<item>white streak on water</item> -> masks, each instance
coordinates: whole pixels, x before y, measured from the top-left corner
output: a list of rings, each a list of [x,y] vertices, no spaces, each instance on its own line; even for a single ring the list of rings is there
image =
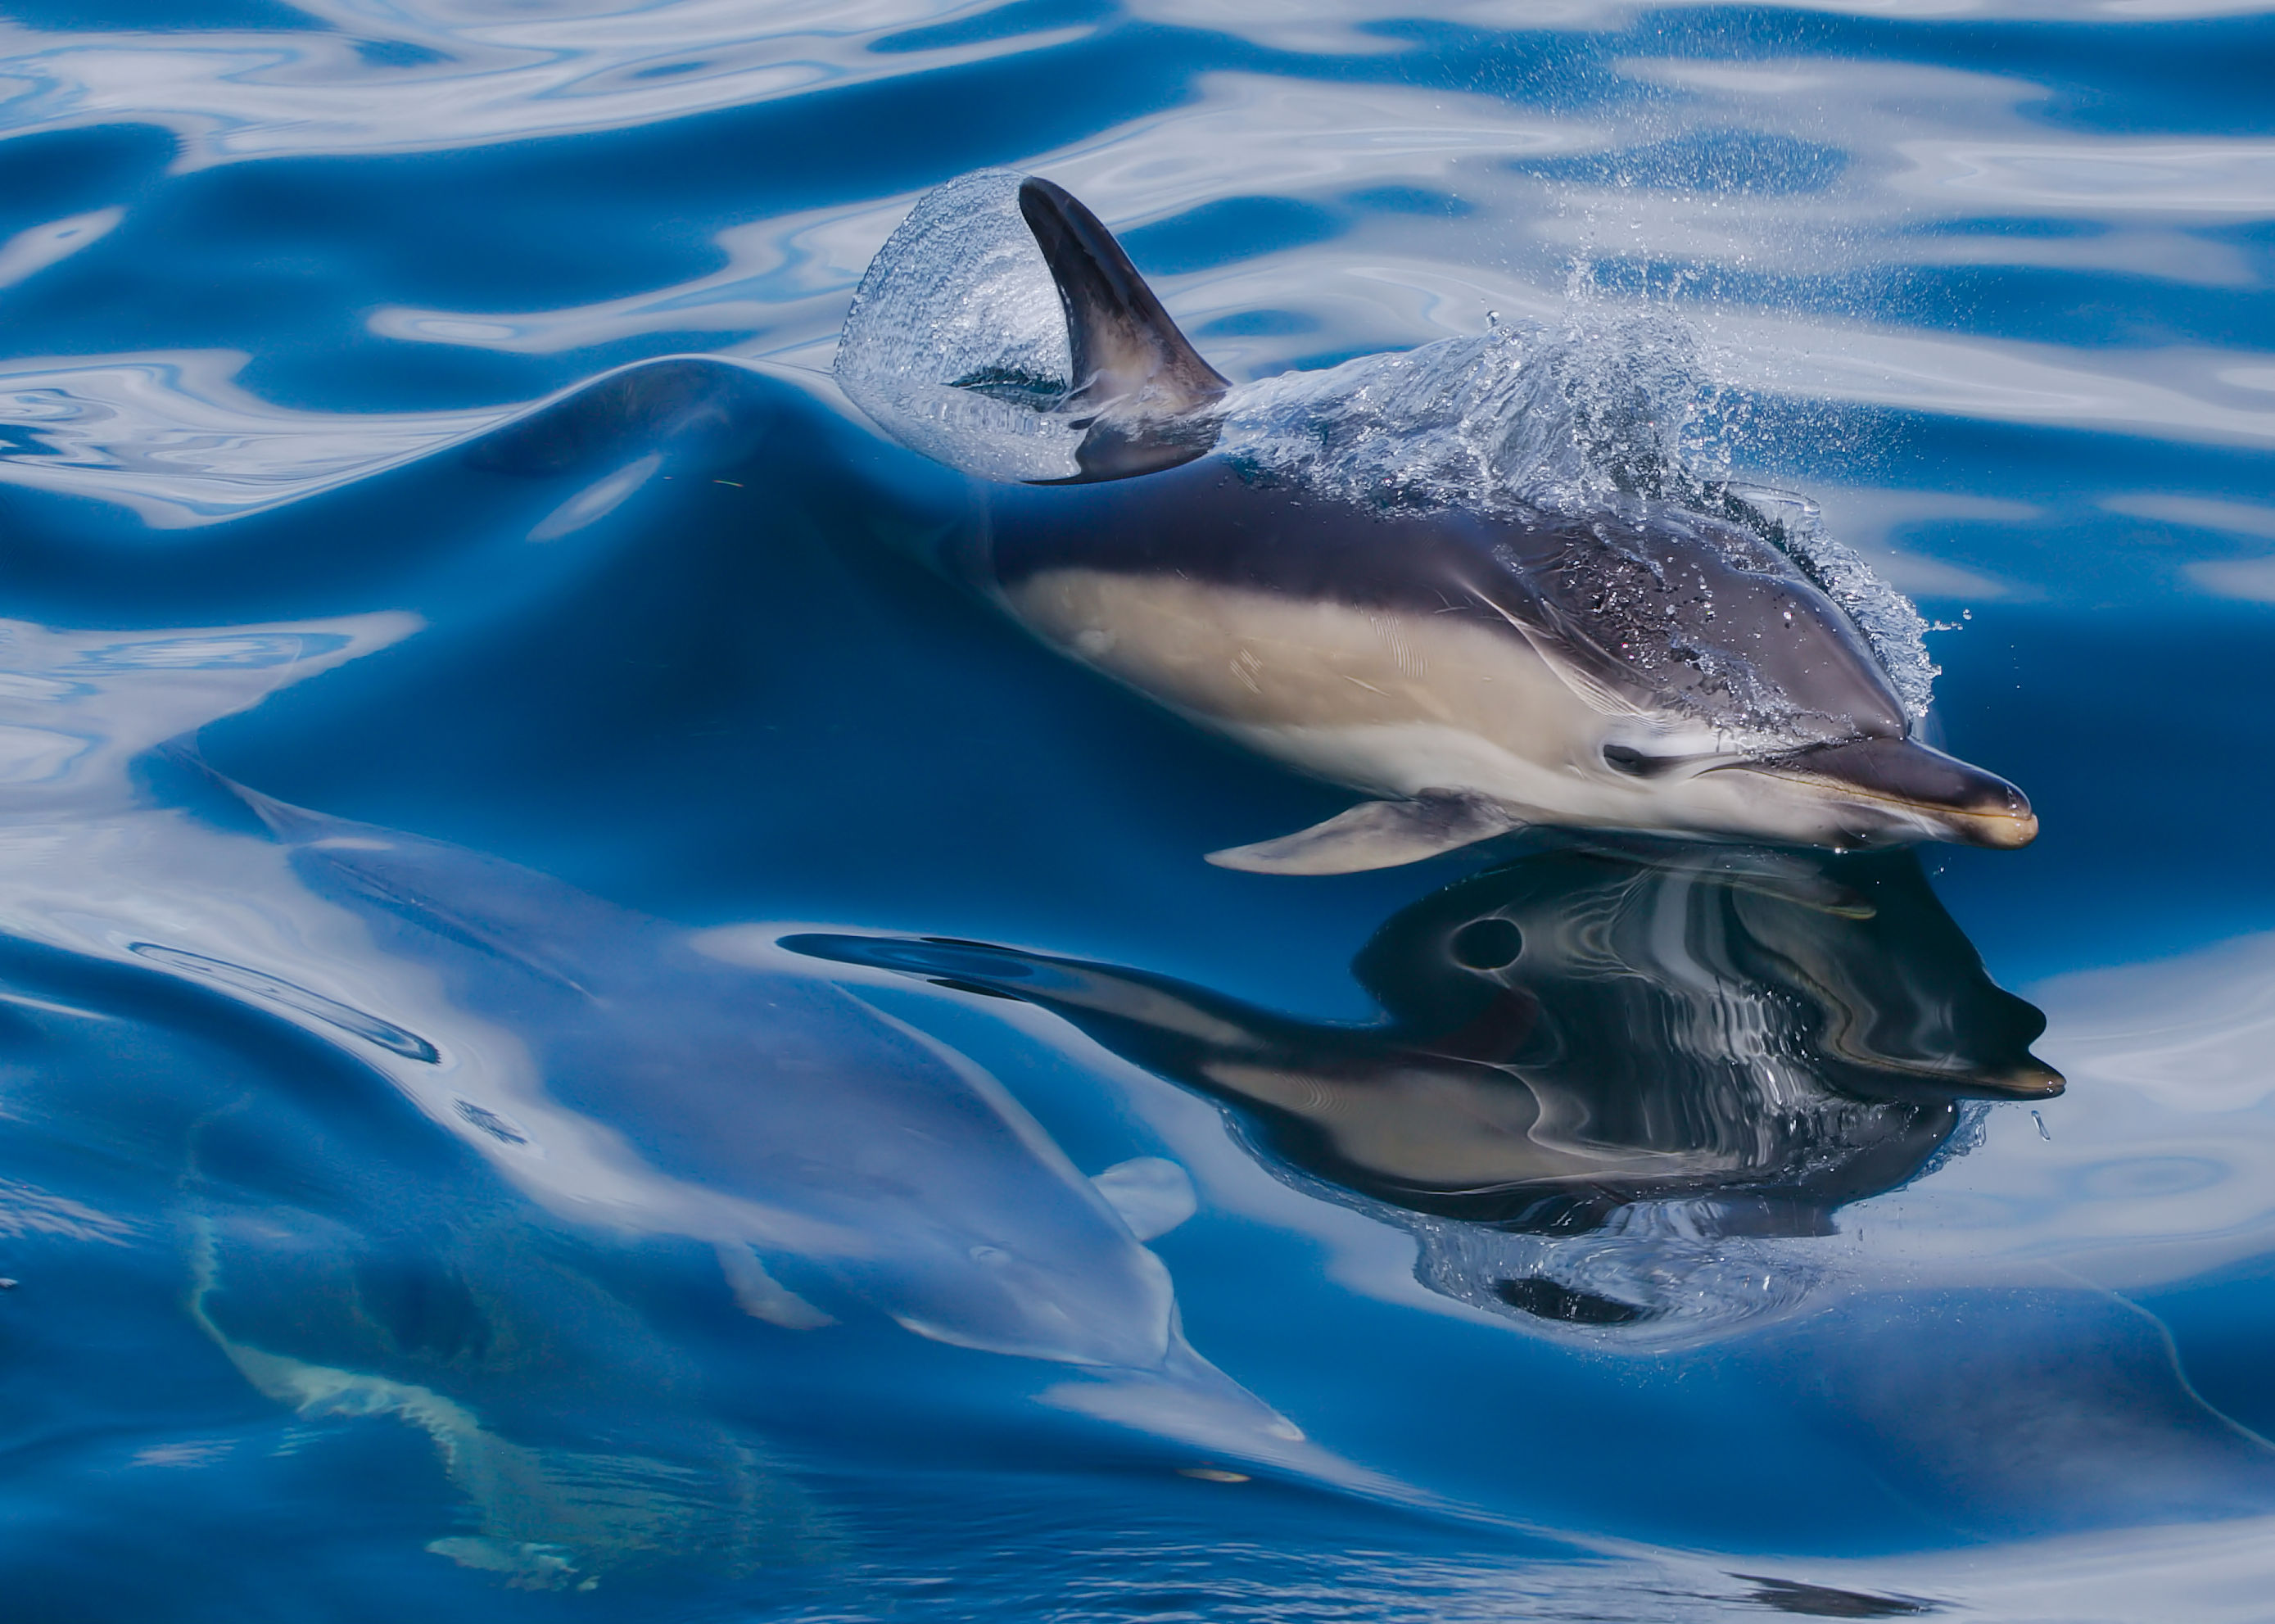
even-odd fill
[[[596,6],[577,12],[412,4],[368,10],[351,0],[301,0],[323,26],[305,30],[47,33],[0,26],[0,87],[22,87],[0,106],[0,134],[20,134],[120,121],[160,125],[176,136],[178,173],[251,158],[431,151],[632,126],[974,62],[1067,42],[1090,33],[1088,26],[906,51],[873,49],[896,34],[993,9],[952,0],[777,0],[760,10],[737,0],[668,0],[667,4]],[[359,51],[362,41],[396,53],[396,66]]]
[[[119,223],[127,212],[122,208],[113,207],[75,215],[24,230],[0,245],[0,287],[13,285],[100,239]]]
[[[2115,211],[2260,219],[2275,211],[2275,142],[2203,138],[2187,140],[2081,139],[2027,143],[1948,140],[1905,141],[1897,146],[1912,168],[1894,180],[1898,187],[2005,213],[2075,215],[2096,219]]]
[[[2154,492],[2118,494],[2103,499],[2099,505],[2109,511],[2190,527],[2211,530],[2268,540],[2275,540],[2275,507]]]
[[[77,495],[90,495],[126,505],[154,528],[169,529],[208,523],[288,501],[400,463],[502,419],[510,410],[414,413],[328,413],[274,405],[238,387],[233,378],[251,358],[229,351],[179,350],[81,357],[29,358],[8,362],[0,373],[0,427],[32,442],[32,449],[0,456],[0,480]]]
[[[1410,19],[1414,8],[1394,0],[1251,0],[1234,10],[1215,0],[1126,0],[1126,10],[1154,21],[1228,33],[1271,49],[1324,55],[1382,55],[1411,49],[1408,39],[1396,31],[1378,31],[1379,25]],[[2256,14],[2269,9],[2268,0],[1786,0],[1762,8],[1920,22],[2008,19],[2065,22],[2143,22]],[[1455,26],[1479,30],[1597,32],[1625,29],[1645,13],[1712,4],[1714,0],[1453,0],[1432,8],[1433,16]]]
[[[2184,574],[2196,585],[2216,595],[2249,601],[2275,603],[2275,557],[2247,560],[2196,562],[2183,566]]]

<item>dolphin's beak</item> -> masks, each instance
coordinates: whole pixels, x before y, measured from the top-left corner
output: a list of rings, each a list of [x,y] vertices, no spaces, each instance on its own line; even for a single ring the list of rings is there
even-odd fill
[[[1965,843],[2010,850],[2029,844],[2037,834],[2037,820],[2022,791],[2007,781],[1910,739],[1867,738],[1818,747],[1750,765],[1756,770],[1837,788],[1844,796],[1916,813],[1948,833],[1946,837]]]

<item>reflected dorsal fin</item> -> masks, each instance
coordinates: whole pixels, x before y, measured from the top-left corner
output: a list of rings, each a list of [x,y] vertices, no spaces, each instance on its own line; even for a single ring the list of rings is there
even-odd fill
[[[1019,188],[1020,208],[1052,273],[1066,318],[1075,387],[1062,409],[1097,412],[1077,455],[1084,480],[1116,479],[1176,465],[1205,454],[1214,441],[1214,425],[1191,415],[1226,392],[1230,383],[1200,357],[1168,314],[1110,231],[1078,200],[1049,180],[1030,177]]]

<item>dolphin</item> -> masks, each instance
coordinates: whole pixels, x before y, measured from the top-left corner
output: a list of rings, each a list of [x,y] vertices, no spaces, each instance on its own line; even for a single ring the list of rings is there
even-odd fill
[[[357,914],[385,956],[441,979],[449,1009],[510,1034],[527,1067],[495,1066],[495,1039],[435,1040],[262,971],[135,943],[142,956],[357,1039],[363,1052],[548,1209],[583,1224],[707,1241],[744,1311],[789,1330],[820,1330],[839,1317],[815,1293],[861,1302],[926,1340],[1070,1367],[1045,1401],[1223,1454],[1375,1491],[1382,1485],[1305,1443],[1302,1431],[1211,1365],[1184,1340],[1167,1268],[1145,1243],[1195,1210],[1189,1179],[1173,1162],[1141,1156],[1086,1179],[1000,1082],[953,1050],[782,954],[772,965],[728,962],[699,950],[684,932],[485,854],[321,815],[228,785],[286,845],[292,868],[311,893]]]
[[[1100,1045],[1225,1107],[1255,1157],[1285,1182],[1417,1233],[1425,1285],[1489,1309],[1626,1324],[1654,1311],[1513,1267],[1496,1235],[1553,1236],[1649,1227],[1644,1211],[1676,1212],[1688,1238],[1828,1235],[1838,1208],[1904,1183],[1933,1162],[1969,1119],[1967,1100],[2048,1099],[2064,1080],[2029,1053],[2044,1016],[1994,984],[1907,851],[1831,859],[1731,847],[1641,842],[1632,850],[1581,844],[1538,852],[1425,897],[1386,922],[1355,959],[1353,973],[1386,1014],[1370,1027],[1296,1019],[1156,974],[962,940],[804,933],[782,939],[787,949],[1025,1001],[1054,1013]]]
[[[361,1063],[548,1215],[583,1232],[692,1241],[714,1250],[732,1298],[757,1320],[815,1332],[864,1308],[934,1342],[1039,1362],[1049,1371],[1044,1402],[1190,1447],[1372,1495],[1402,1492],[1306,1441],[1298,1428],[1198,1355],[1183,1336],[1169,1273],[1147,1243],[1194,1212],[1190,1180],[1173,1162],[1141,1156],[1087,1178],[997,1080],[954,1050],[865,1002],[803,957],[734,963],[699,950],[686,932],[514,865],[460,848],[300,809],[225,780],[169,739],[418,631],[413,616],[380,615],[322,621],[138,631],[71,631],[0,622],[0,745],[16,767],[0,826],[0,934],[198,989],[311,1033]]]
[[[1085,1180],[994,1078],[822,978],[730,965],[697,951],[677,928],[605,903],[523,868],[457,847],[321,816],[232,787],[285,843],[293,869],[313,893],[357,913],[385,953],[440,976],[452,1007],[515,1031],[541,1083],[523,1099],[426,1083],[430,1110],[466,1124],[552,1206],[627,1227],[691,1235],[716,1244],[738,1298],[753,1315],[795,1327],[819,1326],[831,1317],[773,1279],[762,1259],[797,1261],[920,1334],[956,1345],[1083,1365],[1153,1369],[1179,1353],[1168,1274],[1108,1201],[1114,1187]],[[616,1173],[613,1191],[547,1188],[555,1134],[582,1134]],[[442,1044],[372,1033],[366,1043],[429,1069],[448,1065]],[[200,965],[199,972],[288,1007],[290,993]]]
[[[427,1552],[498,1575],[511,1588],[591,1590],[620,1574],[708,1572],[737,1578],[763,1567],[825,1560],[843,1551],[843,1535],[793,1476],[683,1397],[697,1387],[694,1368],[628,1305],[559,1257],[557,1238],[498,1212],[464,1216],[465,1197],[448,1225],[412,1225],[411,1235],[359,1227],[270,1198],[255,1205],[205,1199],[191,1215],[191,1319],[254,1389],[306,1421],[391,1416],[427,1436],[475,1525],[431,1539]],[[414,1203],[431,1193],[424,1180],[401,1181]]]
[[[835,372],[849,397],[903,443],[988,473],[979,533],[956,563],[1049,646],[1265,756],[1371,797],[1311,829],[1210,854],[1213,864],[1257,872],[1317,875],[1409,863],[1535,824],[1847,849],[1931,839],[2012,849],[2035,837],[2036,815],[2013,784],[1933,749],[1915,732],[1925,690],[1908,699],[1873,638],[1780,540],[1780,525],[1729,487],[1660,481],[1660,489],[1543,504],[1484,493],[1357,493],[1313,466],[1351,432],[1345,402],[1313,411],[1262,455],[1251,397],[1208,364],[1175,324],[1110,231],[1068,191],[1044,178],[994,172],[951,183],[924,198],[870,266],[840,342]],[[969,328],[992,307],[1023,248],[1047,266],[1062,321],[1063,378],[1054,374],[1053,335],[1028,333],[1009,365],[972,366]],[[975,233],[1009,187],[1030,242],[979,244]],[[1402,379],[1364,361],[1349,368],[1351,394],[1394,396]],[[958,276],[979,277],[968,311],[941,292]],[[986,452],[1009,425],[1040,449]],[[1341,373],[1306,387],[1315,408]]]

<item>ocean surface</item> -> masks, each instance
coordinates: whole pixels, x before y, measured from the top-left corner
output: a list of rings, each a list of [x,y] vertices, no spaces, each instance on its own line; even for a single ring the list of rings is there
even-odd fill
[[[2275,16],[2249,0],[1826,0],[1791,7],[1377,0],[15,0],[0,24],[0,1607],[15,1621],[1683,1620],[1770,1616],[2247,1621],[2275,1606],[2275,880],[2267,664],[2275,638]],[[1201,855],[1315,823],[1351,797],[1229,746],[1044,647],[937,567],[964,486],[871,426],[831,381],[837,334],[870,260],[928,188],[989,168],[1046,174],[1107,220],[1198,347],[1236,384],[1446,340],[1522,335],[1571,399],[1620,399],[1690,467],[1808,498],[1818,529],[1919,607],[1936,676],[1929,735],[2028,790],[2044,828],[2029,849],[1825,856],[1531,834],[1401,869],[1304,880],[1213,868]]]

